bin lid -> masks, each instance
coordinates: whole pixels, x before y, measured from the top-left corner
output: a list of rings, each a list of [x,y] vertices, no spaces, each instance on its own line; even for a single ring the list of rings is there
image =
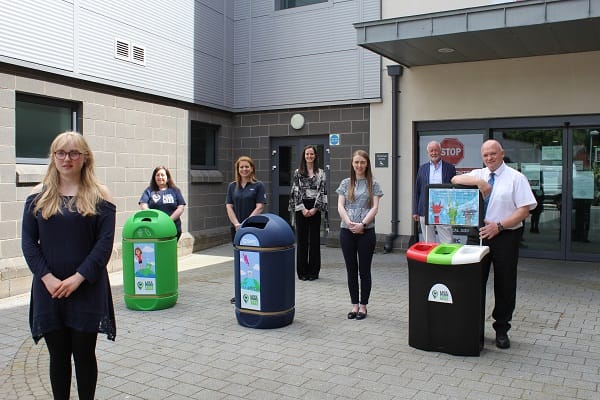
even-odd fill
[[[439,245],[439,243],[423,242],[418,242],[413,245],[407,250],[406,255],[407,259],[423,262],[427,262],[427,256],[433,249]]]
[[[153,209],[140,210],[128,218],[124,225],[122,235],[124,239],[160,239],[177,237],[177,230],[175,224],[171,219],[170,216],[162,211]]]
[[[452,265],[452,258],[454,254],[459,248],[463,246],[462,244],[439,244],[428,254],[427,259],[427,263],[433,264],[448,265]]]
[[[464,245],[456,251],[452,257],[452,265],[467,264],[472,264],[477,263],[482,261],[483,259],[490,251],[488,246],[468,245]]]
[[[287,247],[295,243],[295,236],[288,222],[277,215],[269,213],[265,213],[249,217],[243,221],[234,238],[234,245],[246,245],[260,247]],[[251,240],[244,240],[243,237],[248,234],[252,235]]]

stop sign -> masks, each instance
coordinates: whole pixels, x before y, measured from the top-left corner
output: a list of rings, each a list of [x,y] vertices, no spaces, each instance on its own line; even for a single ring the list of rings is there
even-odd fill
[[[454,165],[458,164],[464,157],[464,145],[456,138],[445,138],[440,142],[441,148],[441,156],[443,160],[450,163]]]

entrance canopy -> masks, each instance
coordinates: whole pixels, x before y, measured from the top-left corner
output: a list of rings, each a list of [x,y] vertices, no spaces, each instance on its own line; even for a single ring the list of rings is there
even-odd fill
[[[600,0],[529,0],[523,1],[397,18],[358,23],[354,25],[357,30],[357,44],[406,67],[523,57],[574,53],[600,50]]]

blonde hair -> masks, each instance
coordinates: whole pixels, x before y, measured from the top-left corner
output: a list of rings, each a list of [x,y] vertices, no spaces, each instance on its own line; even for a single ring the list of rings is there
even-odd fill
[[[252,171],[251,175],[250,176],[250,182],[253,183],[257,182],[257,179],[255,174],[256,172],[254,161],[248,156],[241,156],[236,160],[235,165],[235,175],[236,189],[241,183],[242,178],[239,172],[239,164],[244,161],[249,163],[251,167]]]
[[[73,144],[82,155],[83,159],[79,185],[77,195],[67,202],[67,208],[72,212],[75,208],[82,216],[89,216],[96,215],[97,211],[96,206],[103,198],[103,193],[100,184],[95,175],[94,168],[94,157],[92,152],[83,135],[77,132],[63,132],[54,139],[50,147],[49,156],[50,161],[48,165],[46,174],[43,180],[43,186],[41,191],[37,196],[33,213],[41,212],[42,218],[47,219],[61,212],[61,207],[65,204],[59,190],[60,186],[60,175],[55,163],[55,152],[62,149],[68,144]]]

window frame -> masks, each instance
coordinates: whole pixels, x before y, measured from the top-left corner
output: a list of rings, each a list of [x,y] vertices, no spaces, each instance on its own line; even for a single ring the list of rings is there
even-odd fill
[[[221,125],[212,124],[196,120],[190,120],[190,127],[189,166],[190,170],[217,170],[218,138],[218,134],[221,128]],[[199,134],[199,133],[212,134],[212,140],[213,144],[212,149],[212,154],[213,164],[195,164],[194,155],[196,152],[194,141],[194,135]],[[206,147],[204,150],[206,156]]]
[[[80,102],[69,100],[19,92],[17,92],[15,96],[15,160],[16,164],[46,165],[49,161],[47,155],[53,138],[49,141],[47,150],[44,157],[22,157],[17,155],[19,150],[17,138],[19,135],[19,125],[17,115],[17,111],[20,103],[26,103],[46,106],[58,108],[69,109],[71,114],[71,126],[68,130],[80,132],[82,125],[82,106]],[[62,133],[57,131],[55,135]]]
[[[312,0],[315,1],[308,4],[293,5],[289,5],[285,6],[288,0],[275,0],[274,3],[274,10],[277,11],[281,11],[297,9],[297,8],[311,6],[316,6],[330,3],[331,0]]]

